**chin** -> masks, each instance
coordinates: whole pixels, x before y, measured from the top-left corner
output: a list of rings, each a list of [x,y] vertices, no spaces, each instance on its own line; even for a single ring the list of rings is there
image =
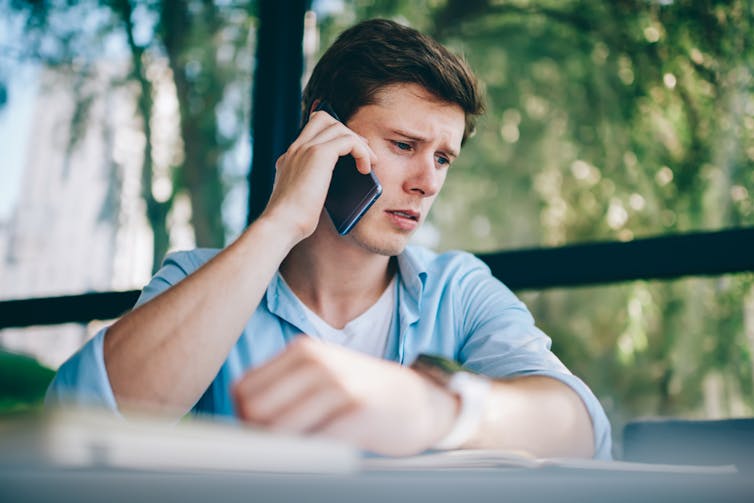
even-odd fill
[[[386,256],[396,256],[403,252],[407,244],[409,236],[401,235],[396,235],[392,232],[379,233],[374,231],[370,232],[363,229],[357,225],[351,232],[351,239],[361,247],[373,253]]]

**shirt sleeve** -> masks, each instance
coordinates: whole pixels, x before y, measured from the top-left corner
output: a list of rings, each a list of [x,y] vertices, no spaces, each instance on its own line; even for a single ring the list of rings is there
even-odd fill
[[[581,398],[591,418],[594,434],[595,458],[611,459],[611,437],[609,421],[598,399],[584,382],[572,374],[551,350],[551,339],[535,326],[533,317],[523,303],[501,282],[491,275],[487,266],[477,259],[473,259],[474,265],[465,271],[458,280],[459,293],[456,297],[457,311],[463,313],[461,333],[466,335],[460,347],[458,358],[461,363],[471,370],[494,377],[508,377],[530,375],[546,376],[559,380],[573,389]]]
[[[45,398],[45,406],[63,405],[77,405],[103,407],[117,412],[117,404],[108,377],[103,355],[103,344],[108,327],[101,330],[60,367],[48,388]],[[195,252],[178,252],[167,256],[160,269],[142,291],[137,301],[136,306],[147,302],[183,279],[200,266],[202,261],[197,259]]]

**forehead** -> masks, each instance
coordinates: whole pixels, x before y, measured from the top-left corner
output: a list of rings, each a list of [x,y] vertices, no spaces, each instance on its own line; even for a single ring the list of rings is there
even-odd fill
[[[357,122],[361,119],[376,122],[385,127],[404,129],[433,138],[441,139],[451,144],[456,151],[460,148],[465,126],[465,114],[459,105],[441,100],[421,86],[416,84],[392,84],[381,89],[375,94],[373,102],[360,108],[353,117]]]

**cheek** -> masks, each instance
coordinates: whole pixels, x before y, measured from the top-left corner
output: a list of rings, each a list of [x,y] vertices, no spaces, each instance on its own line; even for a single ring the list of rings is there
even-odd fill
[[[448,171],[449,168],[444,168],[441,172],[439,176],[440,186],[440,188],[442,188],[447,179]]]
[[[437,196],[436,195],[428,198],[424,198],[422,201],[423,208],[423,212],[426,216],[426,214],[430,209],[435,201]]]
[[[434,196],[431,197],[433,201],[441,192],[447,179],[448,170],[445,169],[438,172],[436,180],[438,185],[437,187],[437,191]]]
[[[447,169],[439,177],[438,181],[439,185],[436,193],[432,196],[424,199],[424,203],[426,204],[426,210],[428,210],[433,204],[436,199],[441,193],[447,178]]]
[[[401,164],[400,159],[396,160],[394,156],[378,154],[379,158],[378,162],[373,167],[374,174],[376,175],[383,187],[389,186],[400,185],[402,182],[401,177],[401,173],[405,171]]]

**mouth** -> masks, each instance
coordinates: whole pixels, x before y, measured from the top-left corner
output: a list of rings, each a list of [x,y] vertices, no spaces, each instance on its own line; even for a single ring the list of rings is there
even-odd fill
[[[386,210],[386,212],[397,217],[406,219],[418,222],[420,217],[420,213],[410,210]]]
[[[418,227],[420,219],[421,213],[407,209],[402,209],[398,210],[384,210],[394,228],[402,232],[413,232]]]

